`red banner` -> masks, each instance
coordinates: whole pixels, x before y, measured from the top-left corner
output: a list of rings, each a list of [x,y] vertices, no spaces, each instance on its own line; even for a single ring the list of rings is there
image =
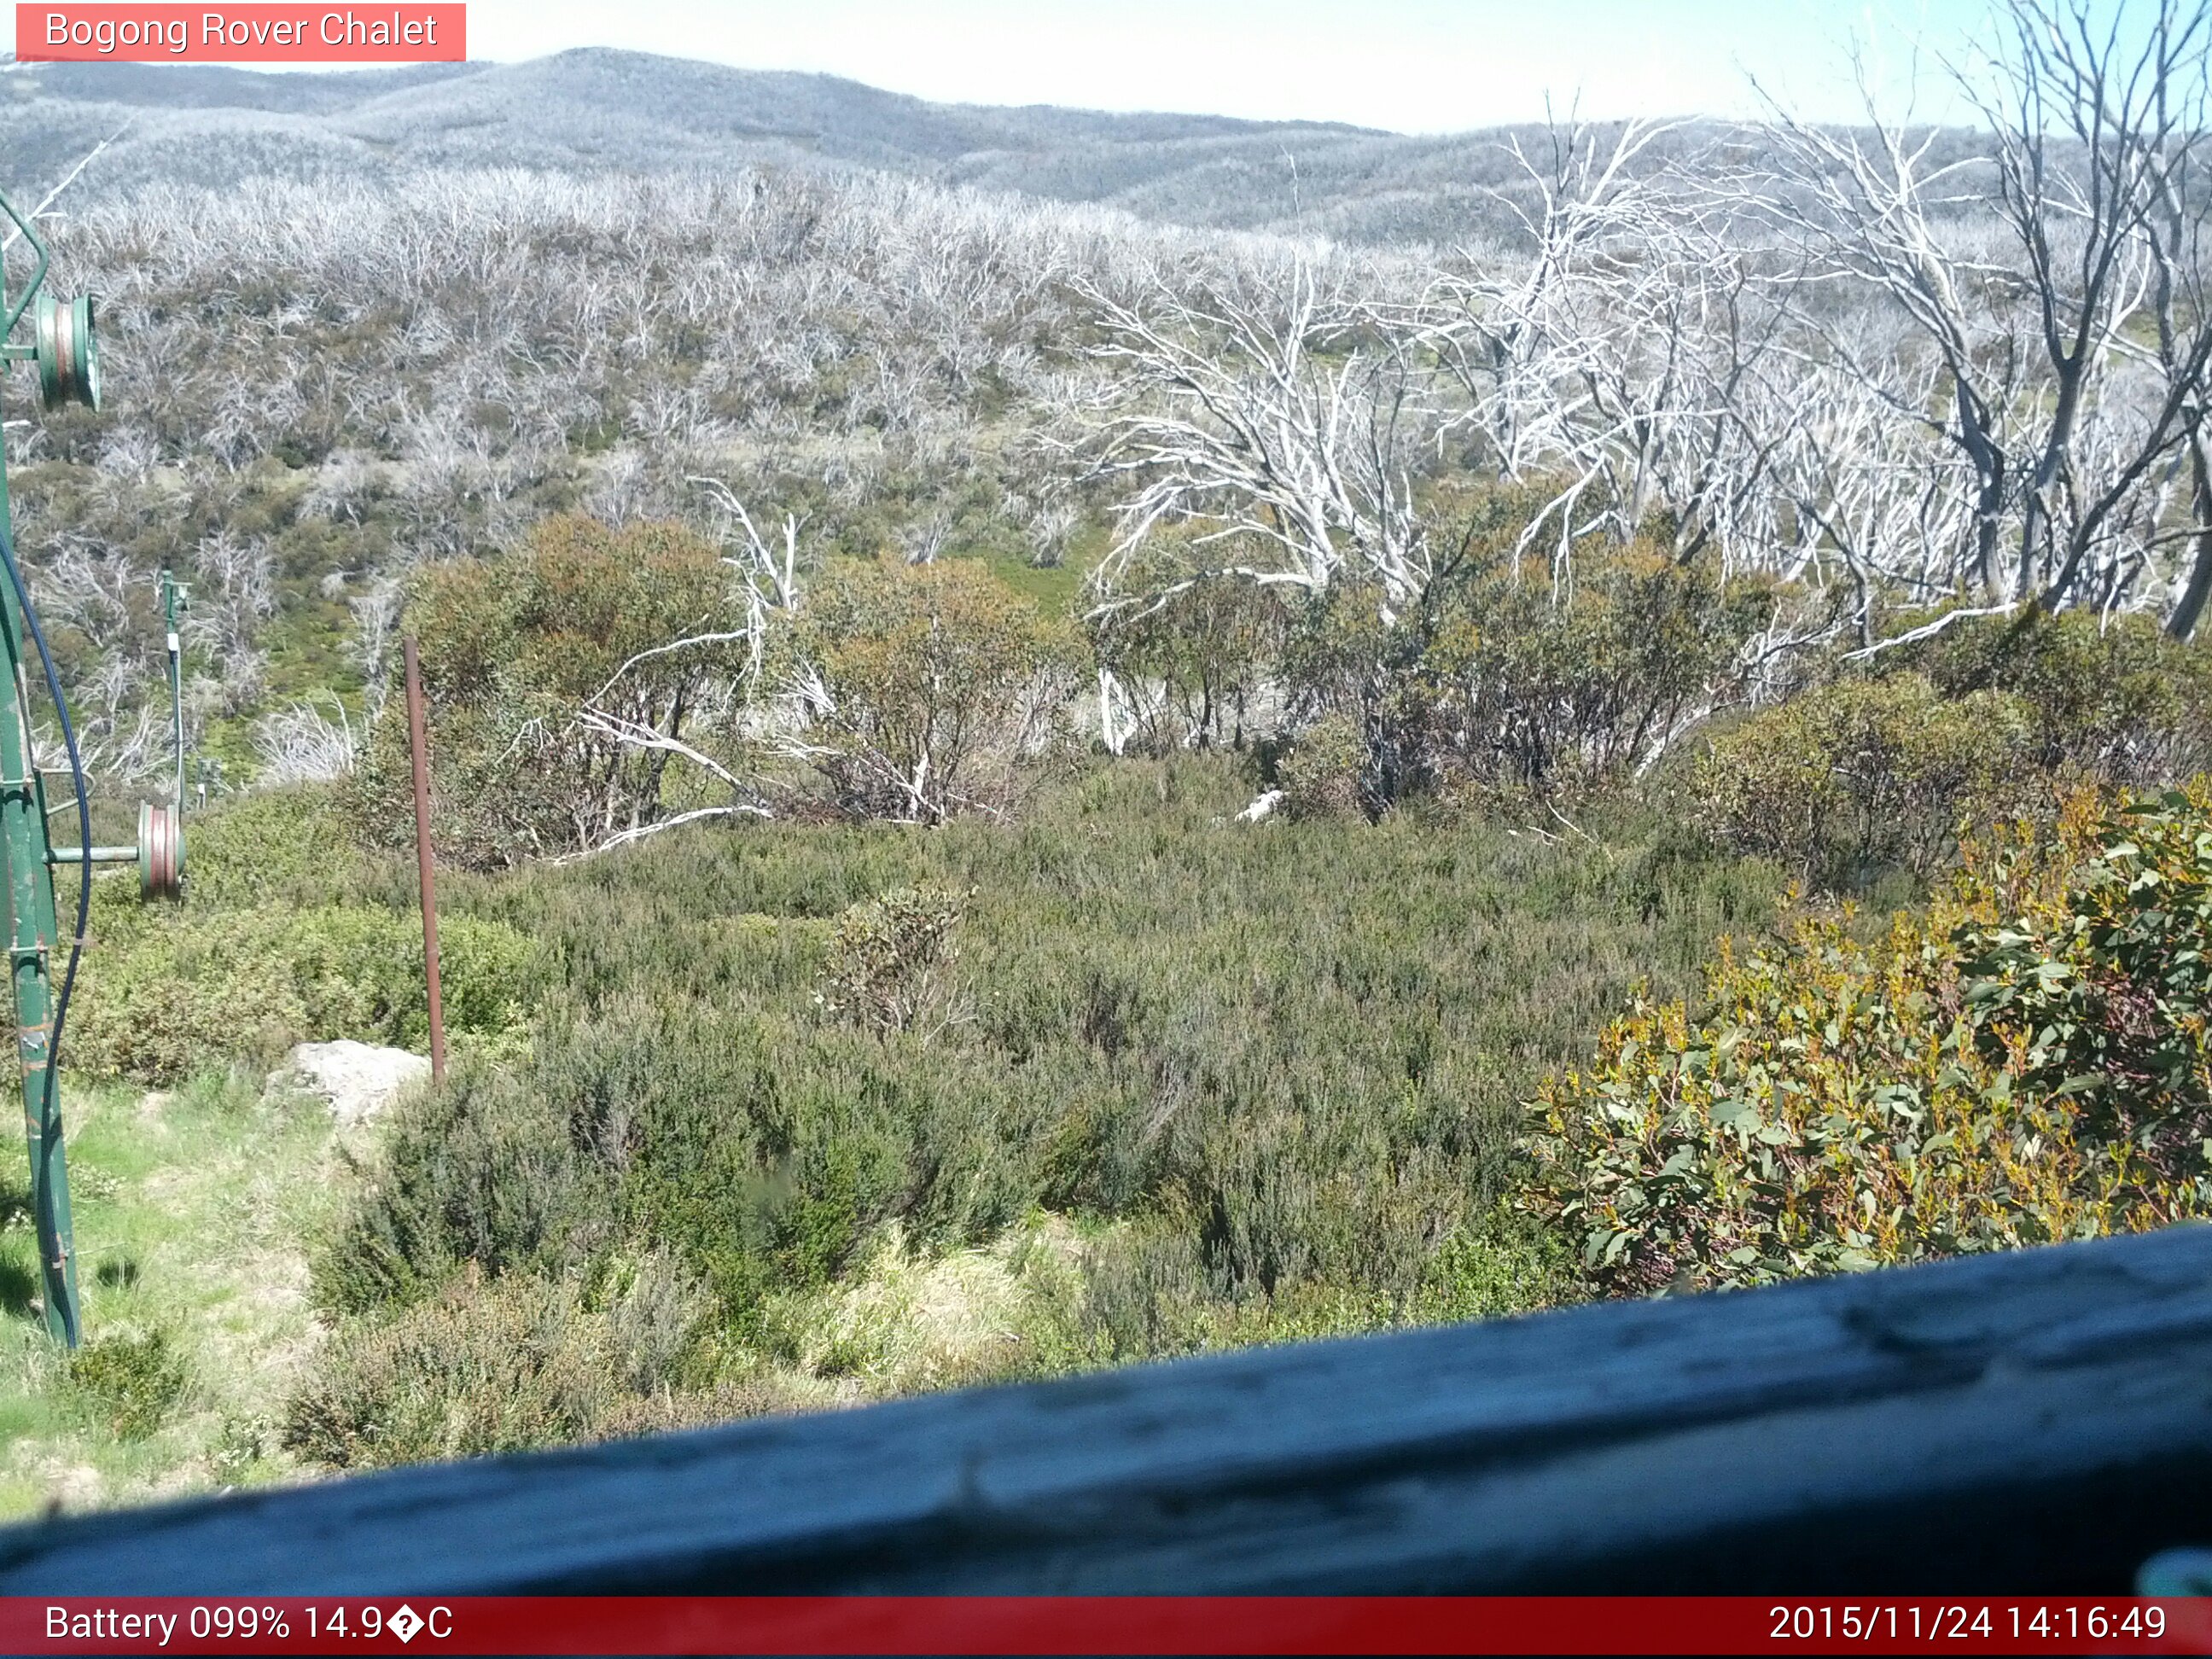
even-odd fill
[[[436,1597],[149,1598],[0,1599],[0,1649],[10,1654],[896,1655],[1734,1654],[1940,1651],[2000,1654],[2212,1654],[2212,1600],[2038,1598],[1343,1598],[1008,1597],[457,1598]]]
[[[311,4],[18,3],[15,8],[15,55],[22,61],[110,61],[321,63],[461,61],[465,58],[465,5],[458,3],[334,6]]]

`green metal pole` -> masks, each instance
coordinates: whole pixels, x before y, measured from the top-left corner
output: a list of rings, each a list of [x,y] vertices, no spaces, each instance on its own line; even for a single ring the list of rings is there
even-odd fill
[[[46,799],[31,742],[24,623],[12,584],[0,580],[0,672],[5,674],[6,691],[0,695],[0,857],[4,859],[9,930],[10,975],[18,1026],[18,1052],[45,1324],[54,1339],[72,1348],[77,1344],[80,1319],[64,1141],[58,1090],[50,1085],[53,952],[59,939],[47,848]],[[0,444],[0,532],[13,544],[3,443]]]
[[[44,1318],[49,1334],[72,1349],[79,1340],[80,1316],[64,1143],[57,1082],[51,1071],[53,1003],[53,952],[59,940],[50,864],[46,799],[33,745],[29,712],[25,621],[12,582],[0,580],[0,670],[7,683],[0,696],[0,859],[4,859],[11,981],[17,1022],[18,1054]],[[0,333],[0,388],[9,363],[32,355],[7,346],[5,337],[36,293],[46,270],[46,250],[33,228],[1,197],[0,209],[21,231],[37,258],[30,285],[6,307]],[[3,438],[0,438],[0,534],[14,547]]]

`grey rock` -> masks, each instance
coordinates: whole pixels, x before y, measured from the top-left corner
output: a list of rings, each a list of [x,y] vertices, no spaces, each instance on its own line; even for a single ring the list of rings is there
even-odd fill
[[[285,1066],[271,1075],[270,1086],[287,1086],[322,1097],[329,1103],[338,1126],[349,1127],[374,1118],[400,1096],[428,1079],[431,1067],[428,1058],[397,1048],[342,1040],[328,1042],[300,1044],[289,1053]]]

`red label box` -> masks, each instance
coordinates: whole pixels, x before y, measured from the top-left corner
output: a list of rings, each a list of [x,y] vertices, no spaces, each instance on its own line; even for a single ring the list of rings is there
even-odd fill
[[[398,4],[259,3],[198,5],[113,3],[22,3],[15,6],[15,54],[21,61],[101,62],[374,63],[464,61],[467,53],[465,3]]]

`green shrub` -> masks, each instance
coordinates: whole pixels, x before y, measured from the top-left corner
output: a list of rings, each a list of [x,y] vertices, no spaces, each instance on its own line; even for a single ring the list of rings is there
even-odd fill
[[[632,1393],[648,1397],[707,1378],[711,1372],[714,1307],[707,1287],[686,1267],[678,1254],[652,1247],[640,1253],[610,1260],[600,1274],[596,1301],[606,1316],[609,1340],[618,1363],[618,1378]]]
[[[1061,1347],[1074,1363],[1115,1363],[1249,1345],[1377,1330],[1408,1322],[1445,1322],[1504,1316],[1573,1299],[1578,1293],[1571,1266],[1542,1232],[1506,1215],[1486,1215],[1420,1245],[1421,1258],[1401,1283],[1388,1290],[1363,1276],[1315,1277],[1286,1282],[1271,1297],[1225,1297],[1200,1237],[1183,1228],[1138,1227],[1097,1241],[1081,1259],[1079,1291],[1071,1304],[1050,1310],[1058,1328],[1043,1332],[1041,1346]]]
[[[1796,915],[1778,948],[1722,954],[1707,977],[1711,1014],[1693,1021],[1682,1003],[1642,1002],[1609,1028],[1592,1066],[1557,1078],[1538,1095],[1532,1208],[1579,1234],[1590,1280],[1614,1292],[1732,1285],[2152,1227],[2212,1209],[2212,1113],[2204,1102],[2201,1053],[2206,1018],[2197,957],[2212,944],[2200,895],[2212,829],[2212,795],[2201,791],[2154,815],[2112,815],[2089,796],[2075,797],[2047,830],[2019,825],[1969,854],[1923,912],[1899,912],[1884,937],[1863,944],[1838,912]]]
[[[897,1218],[927,1247],[988,1237],[1035,1200],[1036,1177],[1021,1118],[1034,1108],[975,1055],[927,1061],[917,1040],[821,1028],[814,1020],[768,1024],[702,1005],[637,1000],[550,1030],[518,1076],[464,1071],[448,1089],[397,1110],[384,1156],[357,1191],[343,1226],[316,1262],[319,1295],[327,1307],[356,1311],[416,1298],[466,1261],[491,1275],[583,1265],[630,1238],[656,1241],[705,1278],[730,1325],[750,1328],[762,1297],[779,1288],[821,1286],[846,1268],[878,1226]]]
[[[594,1026],[558,1059],[563,1094],[614,1103],[628,1121],[625,1201],[637,1232],[678,1249],[710,1282],[732,1325],[750,1330],[762,1296],[775,1290],[824,1286],[860,1258],[875,1231],[896,1220],[918,1248],[936,1249],[988,1239],[1036,1202],[1037,1118],[1048,1107],[975,1054],[925,1047],[908,1035],[887,1042],[862,1034],[720,1018],[705,1010],[667,1009],[646,1027]],[[602,1085],[611,1072],[629,1085],[619,1095]],[[656,1073],[673,1058],[673,1078]]]
[[[125,1078],[156,1086],[174,1084],[198,1070],[240,1058],[271,1065],[309,1027],[307,1009],[289,964],[261,947],[238,951],[237,930],[199,931],[200,918],[155,927],[133,940],[106,939],[86,957],[70,1006],[62,1056],[69,1067],[96,1078]],[[265,948],[266,935],[252,942]]]
[[[2212,763],[2212,656],[2203,645],[2174,641],[2145,613],[2107,617],[2083,609],[2053,615],[2034,608],[2016,617],[1974,618],[1947,629],[1912,651],[1932,683],[1948,698],[1993,690],[2021,699],[2038,763],[2047,769],[2130,787],[2179,783]]]
[[[384,1321],[357,1321],[336,1333],[309,1382],[290,1400],[283,1428],[283,1443],[306,1459],[343,1470],[501,1453],[647,1432],[742,1411],[735,1401],[687,1401],[659,1390],[665,1377],[641,1376],[605,1314],[587,1310],[568,1284],[521,1275],[489,1284],[465,1275],[436,1296]]]
[[[1092,1250],[1083,1264],[1082,1297],[1077,1316],[1085,1346],[1103,1362],[1118,1363],[1196,1352],[1213,1345],[1218,1303],[1200,1257],[1197,1239],[1185,1228],[1133,1232]]]
[[[592,1273],[653,1245],[700,1279],[731,1353],[774,1346],[765,1310],[778,1297],[826,1292],[862,1268],[891,1226],[919,1254],[986,1243],[1040,1206],[1162,1242],[1204,1341],[1218,1343],[1469,1314],[1513,1280],[1534,1300],[1553,1293],[1558,1276],[1488,1231],[1510,1171],[1518,1110],[1544,1069],[1583,1051],[1640,975],[1674,983],[1723,929],[1769,914],[1771,872],[1724,860],[1655,817],[1586,815],[1589,838],[1546,844],[1481,822],[1292,822],[1250,836],[1219,825],[1249,787],[1227,757],[1104,766],[1040,795],[1019,825],[963,817],[934,828],[764,823],[738,835],[678,832],[601,860],[506,874],[473,904],[543,942],[550,985],[534,1049],[501,1084],[458,1076],[446,1094],[395,1109],[386,1162],[372,1168],[319,1279],[326,1306],[374,1311],[422,1297],[471,1259],[488,1274]],[[880,895],[961,893],[959,1022],[877,1030],[822,1018],[817,1004],[840,924],[862,934]],[[1083,1352],[1188,1328],[1172,1308],[1159,1317],[1071,1315]]]
[[[566,514],[541,520],[511,555],[422,566],[410,583],[404,624],[418,635],[429,733],[435,831],[441,856],[471,868],[498,868],[530,858],[581,850],[656,815],[683,763],[668,750],[626,744],[604,729],[580,726],[575,716],[588,701],[619,723],[682,741],[694,725],[722,713],[746,659],[742,644],[726,638],[641,657],[680,639],[729,633],[744,611],[732,575],[705,539],[678,525],[640,523],[619,530]],[[410,775],[403,698],[390,698],[346,794],[367,839],[396,848],[412,839]]]
[[[296,1042],[343,1038],[420,1048],[428,1038],[420,921],[404,912],[354,904],[302,908],[260,904],[231,912],[203,907],[125,920],[86,957],[66,1035],[68,1064],[88,1074],[168,1085],[204,1066],[244,1060],[267,1066]],[[440,928],[446,1023],[453,1032],[495,1036],[518,1028],[536,994],[537,956],[527,937],[497,921],[451,915]]]
[[[1402,799],[1426,791],[1438,780],[1440,757],[1434,720],[1438,696],[1431,651],[1437,619],[1429,612],[1401,617],[1386,600],[1379,586],[1341,575],[1322,592],[1304,596],[1291,610],[1281,671],[1285,701],[1279,738],[1289,738],[1295,796],[1306,795],[1316,811],[1329,811],[1348,789],[1362,814],[1376,820]],[[1294,756],[1300,742],[1309,751],[1302,763]]]
[[[556,1271],[584,1259],[616,1225],[611,1184],[568,1121],[544,1107],[523,1081],[485,1066],[465,1066],[453,1073],[447,1087],[402,1101],[389,1116],[379,1157],[361,1176],[333,1235],[313,1258],[318,1300],[326,1308],[354,1312],[418,1301],[466,1263],[485,1275],[534,1270]]]
[[[184,1395],[187,1382],[185,1367],[166,1330],[142,1332],[119,1330],[92,1338],[68,1357],[67,1371],[70,1380],[106,1418],[119,1438],[134,1441],[148,1438],[161,1428]]]
[[[915,1030],[926,1037],[939,1031],[956,1016],[953,975],[958,952],[954,936],[962,915],[960,895],[939,888],[903,887],[846,911],[832,934],[818,997],[826,1014],[880,1033]]]
[[[1710,741],[1692,774],[1694,813],[1705,828],[1733,848],[1776,856],[1807,874],[1831,879],[1877,864],[1899,862],[1926,874],[1950,856],[1963,823],[2002,815],[2049,789],[2032,759],[2032,714],[2021,698],[2007,692],[1942,693],[1923,675],[1902,674],[1879,679],[1849,678],[1832,682],[1754,714]]]
[[[299,785],[227,797],[210,810],[192,811],[186,819],[186,909],[245,909],[264,903],[317,908],[377,897],[394,891],[390,876],[358,843],[337,790],[325,785]],[[102,937],[119,924],[127,929],[140,909],[135,878],[119,878],[102,884],[112,891],[102,915]],[[411,895],[411,866],[401,877],[404,891]]]
[[[955,811],[1003,805],[1014,787],[1013,767],[1046,741],[1069,691],[1070,644],[1064,629],[1050,623],[981,562],[956,559],[923,565],[846,561],[818,578],[783,641],[781,673],[799,687],[817,752],[811,762],[840,811],[854,817],[933,823]]]

